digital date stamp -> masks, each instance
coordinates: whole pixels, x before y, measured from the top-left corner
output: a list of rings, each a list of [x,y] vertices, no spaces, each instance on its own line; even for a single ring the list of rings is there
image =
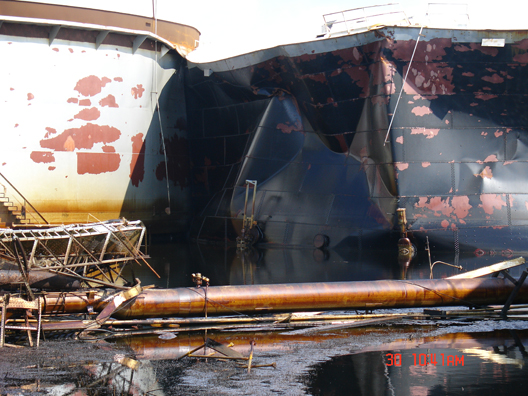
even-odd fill
[[[414,366],[460,366],[464,366],[464,355],[456,355],[440,353],[422,353],[418,354],[416,353],[412,353],[413,362]],[[385,354],[387,366],[402,367],[402,355],[399,353],[389,353]]]

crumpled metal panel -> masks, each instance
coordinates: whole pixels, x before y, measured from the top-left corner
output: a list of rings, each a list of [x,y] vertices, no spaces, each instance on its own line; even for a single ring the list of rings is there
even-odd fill
[[[243,102],[269,100],[265,107],[249,113],[259,124],[249,131],[250,137],[239,164],[233,164],[227,183],[208,195],[219,194],[210,202],[218,208],[222,200],[231,200],[231,221],[207,208],[191,235],[205,240],[213,234],[205,223],[222,223],[224,232],[215,235],[221,239],[235,235],[241,224],[245,179],[258,180],[256,216],[266,243],[310,247],[314,235],[321,234],[329,236],[331,246],[372,234],[381,241],[396,229],[396,208],[406,208],[413,242],[423,249],[427,236],[435,249],[454,251],[457,260],[462,252],[487,251],[521,252],[526,238],[522,236],[528,221],[527,191],[521,177],[526,173],[528,110],[527,82],[528,34],[523,31],[479,31],[424,29],[417,44],[419,29],[415,27],[387,27],[355,35],[284,46],[208,64],[191,65],[189,85],[195,93],[205,94],[205,87],[216,94],[215,109],[238,109]],[[481,46],[482,38],[506,38],[504,48]],[[194,100],[190,110],[207,112],[210,105]],[[202,69],[213,70],[211,77],[201,77]],[[383,142],[392,119],[388,143]],[[291,152],[287,156],[283,145],[287,143]],[[199,142],[201,147],[209,146],[206,139]]]

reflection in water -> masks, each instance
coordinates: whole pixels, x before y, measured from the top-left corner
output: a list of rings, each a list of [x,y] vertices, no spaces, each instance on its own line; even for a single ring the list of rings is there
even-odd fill
[[[413,396],[430,395],[503,395],[524,394],[528,381],[528,355],[523,347],[528,341],[528,331],[522,331],[497,331],[489,333],[466,333],[453,334],[446,337],[424,339],[416,341],[403,341],[387,344],[351,355],[336,357],[324,363],[314,366],[307,377],[306,384],[310,394],[317,395],[409,395]]]
[[[149,247],[150,263],[161,276],[160,280],[144,265],[140,267],[134,264],[126,273],[130,278],[139,277],[143,284],[154,284],[159,287],[170,288],[192,286],[191,274],[199,272],[211,279],[211,285],[238,285],[345,281],[360,281],[390,279],[429,279],[430,275],[429,259],[426,251],[419,251],[408,268],[401,268],[398,263],[398,256],[396,246],[391,250],[325,249],[260,248],[256,246],[243,252],[237,251],[235,247],[228,247],[177,242],[162,242],[158,241]],[[468,271],[507,260],[502,255],[460,256],[457,261]],[[433,271],[433,278],[443,278],[461,273],[458,269],[437,263]],[[439,254],[431,249],[431,261],[454,262],[454,254]],[[518,277],[526,266],[521,266],[510,270],[511,276]]]
[[[523,394],[528,383],[528,355],[523,347],[528,341],[528,330],[503,330],[483,333],[455,333],[419,339],[409,338],[390,343],[368,347],[352,355],[340,356],[313,366],[302,378],[306,393],[312,395],[465,395],[469,394],[506,395]],[[55,381],[38,381],[41,390],[53,394],[128,395],[139,394],[160,395],[185,394],[184,378],[196,378],[195,386],[200,386],[200,371],[196,372],[197,365],[206,364],[223,377],[230,362],[209,361],[200,363],[194,358],[177,359],[202,346],[208,337],[225,345],[230,344],[233,350],[245,356],[249,354],[251,340],[256,341],[258,357],[288,355],[293,343],[308,348],[332,339],[366,335],[370,331],[365,329],[349,329],[351,330],[309,336],[298,332],[235,332],[181,333],[172,339],[155,335],[141,336],[119,339],[110,349],[110,344],[100,344],[106,355],[96,363],[87,357],[77,364],[60,365],[59,360],[48,359],[39,366],[39,378],[53,369]],[[199,353],[204,355],[215,351],[202,349]],[[304,355],[306,365],[315,364],[311,360]],[[276,375],[282,375],[278,365]],[[55,367],[44,367],[48,362]],[[292,377],[290,381],[300,380]]]

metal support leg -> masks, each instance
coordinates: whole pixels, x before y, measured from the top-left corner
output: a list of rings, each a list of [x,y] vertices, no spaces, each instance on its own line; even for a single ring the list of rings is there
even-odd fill
[[[5,295],[2,299],[1,323],[0,328],[1,326],[0,343],[0,347],[4,347],[5,339],[5,331],[6,313],[6,309],[7,305],[6,301],[6,297]]]
[[[513,301],[517,295],[528,274],[527,270],[524,270],[519,278],[515,283],[515,287],[514,289],[508,298],[508,299],[504,305],[502,310],[501,313],[502,318],[505,319],[507,318],[507,313]]]

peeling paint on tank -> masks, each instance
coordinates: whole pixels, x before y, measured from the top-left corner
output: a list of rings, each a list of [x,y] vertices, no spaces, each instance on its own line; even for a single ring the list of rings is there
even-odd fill
[[[72,103],[77,104],[79,102],[78,98],[69,98],[67,101],[67,103]]]
[[[428,115],[433,113],[431,109],[429,107],[425,106],[418,106],[414,108],[413,107],[412,113],[416,115],[417,116],[423,116]]]
[[[106,86],[106,84],[112,81],[106,77],[100,78],[94,75],[89,76],[84,78],[78,81],[74,89],[84,96],[88,96],[92,97],[101,92],[102,88]]]
[[[495,155],[489,155],[484,161],[484,163],[491,162],[498,162],[497,156]]]
[[[411,131],[411,135],[421,134],[425,136],[426,136],[427,139],[431,139],[438,135],[440,129],[436,129],[416,128],[412,128]]]
[[[428,209],[434,212],[433,215],[437,217],[442,215],[449,217],[454,210],[454,208],[448,203],[449,197],[444,200],[440,197],[419,197],[419,201],[415,206],[415,208],[420,209]]]
[[[399,171],[403,171],[407,169],[408,169],[409,165],[408,163],[404,163],[398,162],[394,164],[398,170]]]
[[[482,204],[479,205],[484,211],[486,214],[491,215],[493,214],[495,209],[500,210],[507,205],[503,195],[497,194],[482,194],[480,197]]]
[[[504,82],[504,78],[500,77],[498,74],[494,74],[491,76],[486,76],[482,77],[482,80],[495,84],[503,83]]]
[[[103,107],[119,108],[119,107],[114,96],[110,94],[108,96],[104,98],[99,101],[99,105]]]
[[[57,132],[54,128],[48,127],[47,127],[44,129],[48,132],[45,134],[45,138],[48,138],[50,135],[58,133]]]
[[[145,89],[144,89],[142,84],[138,84],[136,87],[132,87],[131,89],[131,93],[135,100],[136,99],[141,98]]]
[[[296,121],[294,125],[291,125],[290,122],[284,123],[279,123],[276,128],[277,129],[281,130],[282,133],[289,134],[293,131],[302,131],[303,129],[302,124],[300,121]]]
[[[131,138],[132,144],[132,157],[130,165],[130,179],[133,186],[138,187],[139,183],[143,181],[145,173],[144,160],[145,162],[145,144],[143,140],[143,134],[139,133]]]
[[[497,95],[493,94],[487,94],[478,92],[476,93],[475,94],[475,98],[478,99],[486,101],[489,100],[499,97]]]
[[[492,179],[493,176],[491,168],[488,166],[486,166],[482,172],[478,174],[474,174],[475,177],[479,177],[479,176],[483,178],[483,179],[485,178]]]
[[[503,135],[503,131],[497,130],[498,131],[494,132],[495,137],[497,137],[497,138]]]
[[[79,106],[91,106],[91,101],[88,99],[83,99],[79,101]]]
[[[98,125],[89,123],[79,128],[68,129],[56,137],[41,140],[39,145],[43,148],[53,149],[57,151],[71,151],[72,145],[74,149],[91,149],[97,143],[105,143],[105,144],[116,141],[120,137],[121,133],[118,129],[107,125]]]
[[[30,154],[30,158],[36,163],[51,163],[56,161],[52,152],[34,151]]]
[[[120,162],[120,155],[115,153],[93,153],[77,152],[77,172],[79,175],[86,174],[98,174],[111,172],[115,172],[119,168]]]
[[[459,220],[464,218],[467,217],[472,207],[473,206],[469,204],[469,197],[467,196],[456,196],[452,198],[451,204],[454,209],[454,213],[455,215]]]
[[[431,164],[430,162],[422,162],[422,167],[424,168],[426,168],[432,165]]]
[[[350,49],[345,51],[338,51],[332,52],[333,55],[338,56],[343,60],[339,63],[343,62],[352,64],[359,65],[361,64],[363,60],[363,56],[356,47],[354,47]]]
[[[403,144],[404,142],[404,137],[402,136],[398,136],[400,137],[396,138],[396,142],[400,144]]]
[[[93,107],[94,108],[84,109],[79,112],[79,113],[74,116],[75,119],[79,119],[87,121],[92,121],[97,120],[100,116],[100,112],[97,108]]]

